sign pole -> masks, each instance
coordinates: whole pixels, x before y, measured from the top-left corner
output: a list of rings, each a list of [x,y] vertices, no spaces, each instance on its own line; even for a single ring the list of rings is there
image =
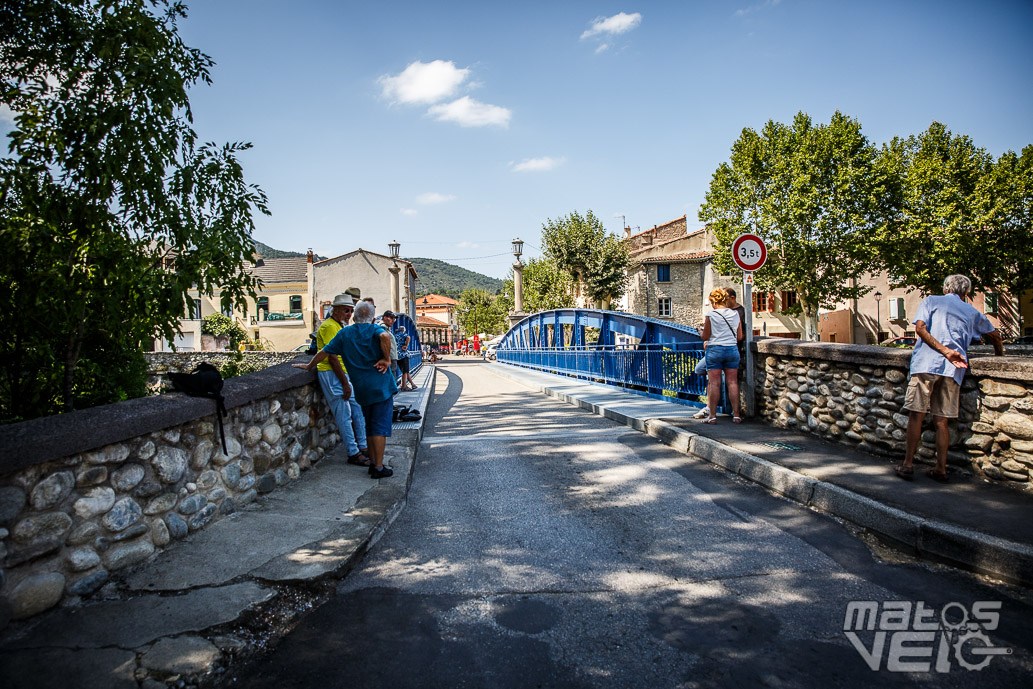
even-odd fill
[[[751,272],[743,272],[743,305],[746,318],[744,325],[745,335],[745,362],[746,382],[744,399],[746,408],[745,412],[746,418],[752,418],[755,413],[755,380],[756,376],[754,368],[752,349],[753,332],[752,321],[752,289],[753,277]]]
[[[732,243],[732,257],[737,266],[744,271],[743,282],[743,304],[746,315],[744,331],[746,377],[744,394],[745,416],[752,417],[755,413],[755,375],[752,350],[752,295],[753,273],[765,264],[767,256],[767,248],[762,237],[753,233],[745,233],[738,236]]]

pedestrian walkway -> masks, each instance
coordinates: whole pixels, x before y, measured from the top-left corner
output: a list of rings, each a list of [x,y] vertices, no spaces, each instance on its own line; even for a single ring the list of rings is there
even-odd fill
[[[894,461],[839,445],[802,433],[773,427],[753,419],[737,425],[725,416],[712,426],[690,418],[698,409],[572,378],[501,364],[490,364],[492,371],[539,391],[647,433],[684,453],[703,459],[805,505],[850,521],[897,545],[903,545],[925,559],[941,561],[1026,586],[1033,586],[1033,529],[1028,528],[1033,511],[1033,493],[984,479],[968,471],[952,469],[950,485],[939,484],[917,470],[913,481],[903,481],[892,472]]]
[[[254,649],[256,626],[272,634],[319,599],[320,582],[336,582],[379,538],[404,506],[424,421],[394,424],[384,458],[394,469],[394,477],[371,481],[365,467],[347,464],[346,450],[341,444],[297,481],[259,499],[246,509],[221,520],[175,544],[102,591],[101,598],[79,607],[56,608],[26,622],[8,626],[0,635],[0,676],[4,687],[12,689],[121,689],[165,689],[170,686],[192,686],[196,680],[221,671],[226,657]],[[397,394],[395,403],[415,407],[425,416],[435,376],[434,366],[425,366],[413,376],[418,390]]]

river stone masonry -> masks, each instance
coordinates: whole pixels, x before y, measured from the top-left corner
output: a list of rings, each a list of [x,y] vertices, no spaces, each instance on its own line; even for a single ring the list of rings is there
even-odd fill
[[[74,433],[77,421],[88,427],[87,435],[117,437],[121,420],[129,433],[139,420],[119,407],[159,406],[155,417],[174,423],[73,454],[56,456],[60,448],[43,446],[43,462],[16,451],[31,449],[32,428],[23,434],[9,427],[0,429],[0,445],[4,450],[0,479],[0,602],[10,619],[28,618],[63,602],[70,604],[97,591],[120,571],[146,559],[181,538],[252,503],[259,494],[275,490],[297,478],[338,444],[340,438],[313,375],[284,366],[227,381],[226,453],[222,449],[212,402],[178,394],[147,398],[14,425],[35,427],[37,433]],[[170,414],[168,407],[186,407]],[[254,385],[250,377],[266,378]],[[12,460],[20,466],[8,472]]]
[[[791,342],[763,339],[756,342],[755,372],[757,384],[756,402],[757,414],[777,427],[793,428],[876,454],[903,457],[908,411],[903,409],[911,351],[871,346]],[[1029,488],[1033,466],[1033,360],[1017,357],[978,357],[970,359],[970,368],[962,384],[959,417],[948,424],[952,434],[947,463],[967,467],[991,479],[1022,483]],[[933,463],[935,436],[927,420],[916,460]]]

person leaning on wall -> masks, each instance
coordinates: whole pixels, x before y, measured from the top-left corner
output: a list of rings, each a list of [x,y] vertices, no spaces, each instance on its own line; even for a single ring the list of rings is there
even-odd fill
[[[738,312],[727,307],[728,295],[726,289],[718,288],[710,292],[709,299],[713,310],[707,313],[702,335],[706,349],[705,357],[708,379],[708,390],[707,394],[709,417],[703,423],[716,424],[716,410],[721,394],[721,374],[724,373],[729,396],[733,409],[733,423],[741,423],[738,378],[738,369],[740,361],[738,342],[745,336]]]

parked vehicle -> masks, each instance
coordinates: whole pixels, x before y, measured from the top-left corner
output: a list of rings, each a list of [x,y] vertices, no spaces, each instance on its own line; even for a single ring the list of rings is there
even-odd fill
[[[904,336],[887,340],[880,343],[880,346],[903,348],[913,348],[917,342],[917,338],[912,336]]]

